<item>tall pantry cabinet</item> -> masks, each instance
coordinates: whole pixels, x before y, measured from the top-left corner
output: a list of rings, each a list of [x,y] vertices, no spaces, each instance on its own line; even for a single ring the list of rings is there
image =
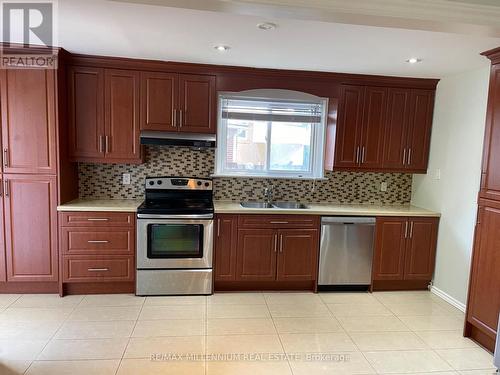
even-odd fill
[[[500,311],[500,48],[482,53],[492,62],[490,77],[490,81],[485,133],[481,185],[478,200],[478,210],[470,277],[470,282],[465,325],[465,336],[472,338],[493,352],[497,333],[498,319]]]
[[[29,69],[13,67],[0,70],[1,130],[0,217],[0,292],[57,292],[59,275],[57,248],[57,206],[60,202],[71,199],[77,195],[77,176],[75,167],[66,162],[65,141],[67,136],[64,127],[58,124],[65,124],[65,105],[64,98],[59,98],[58,94],[64,86],[64,55],[60,52],[58,69],[43,68]],[[31,53],[37,53],[36,49],[30,49]]]

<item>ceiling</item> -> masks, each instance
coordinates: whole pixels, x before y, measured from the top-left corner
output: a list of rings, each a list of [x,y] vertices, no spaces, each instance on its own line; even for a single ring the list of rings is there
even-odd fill
[[[387,27],[382,18],[377,21],[378,27],[363,21],[363,17],[353,18],[354,24],[346,23],[347,18],[334,23],[330,18],[318,21],[314,15],[318,9],[310,8],[309,17],[298,17],[305,13],[293,12],[294,8],[280,7],[280,12],[264,12],[270,8],[253,7],[251,11],[241,11],[248,8],[228,7],[214,10],[199,10],[218,3],[237,3],[231,0],[184,0],[144,0],[128,1],[86,0],[63,0],[58,4],[58,44],[72,52],[164,60],[262,67],[437,78],[488,65],[488,61],[478,53],[500,45],[500,32],[488,26],[496,7],[488,6],[489,14],[480,13],[486,8],[476,8],[474,28],[469,32],[456,26],[465,24],[453,14],[453,21],[425,26],[430,21],[410,8],[406,9],[409,14],[420,18],[419,27],[399,28]],[[255,26],[264,21],[276,22],[279,26],[274,30],[264,32]],[[302,1],[296,0],[260,0],[255,3],[292,2],[295,7]],[[213,47],[220,44],[232,46],[228,52],[218,52]],[[424,59],[421,63],[411,65],[405,62],[410,56]],[[391,18],[400,21],[410,18],[399,9],[399,16]],[[389,2],[415,2],[415,0],[370,0]],[[325,0],[314,0],[309,4],[324,5]],[[367,14],[367,9],[358,9],[359,14]],[[447,0],[434,0],[451,4],[456,2]],[[452,32],[446,28],[453,23],[455,27]],[[343,0],[344,5],[357,2]],[[341,1],[331,0],[332,4]],[[480,0],[483,4],[489,0]],[[149,5],[152,1],[158,5]],[[347,12],[352,16],[353,10]]]

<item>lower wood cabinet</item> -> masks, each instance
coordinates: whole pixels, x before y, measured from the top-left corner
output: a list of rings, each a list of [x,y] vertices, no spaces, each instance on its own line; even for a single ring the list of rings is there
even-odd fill
[[[248,282],[288,282],[315,281],[317,277],[317,269],[319,245],[319,217],[292,215],[217,215],[217,233],[215,241],[215,281]],[[300,228],[301,222],[305,228]]]
[[[412,283],[410,281],[415,281],[414,286],[420,285],[425,286],[432,278],[434,269],[439,218],[433,217],[385,217],[377,219],[373,267],[373,278],[375,289],[378,281],[406,281],[408,284],[388,283],[382,284],[386,287],[405,288]]]

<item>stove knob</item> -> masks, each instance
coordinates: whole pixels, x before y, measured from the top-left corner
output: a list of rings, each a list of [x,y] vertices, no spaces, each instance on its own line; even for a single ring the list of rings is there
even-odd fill
[[[152,185],[150,186],[154,185],[154,181],[149,181],[149,185]]]
[[[209,182],[205,182],[205,187],[209,187],[210,186]]]
[[[197,185],[200,186],[202,185],[202,182],[201,181],[197,181]]]
[[[162,180],[158,180],[157,183],[159,185],[163,184],[162,183]]]

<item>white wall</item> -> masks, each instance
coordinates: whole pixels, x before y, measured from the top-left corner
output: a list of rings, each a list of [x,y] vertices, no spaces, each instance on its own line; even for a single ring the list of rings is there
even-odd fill
[[[476,202],[480,181],[481,164],[489,75],[489,66],[445,78],[440,81],[437,88],[428,173],[424,175],[413,175],[412,204],[442,213],[439,231],[434,286],[464,305],[466,301],[474,227],[476,216]],[[436,175],[438,168],[442,172],[439,180]]]

